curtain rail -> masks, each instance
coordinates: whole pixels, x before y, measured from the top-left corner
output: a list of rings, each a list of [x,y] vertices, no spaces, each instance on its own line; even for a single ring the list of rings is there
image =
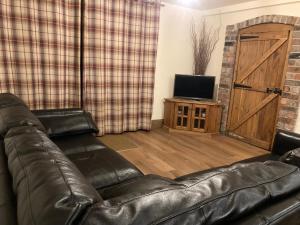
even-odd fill
[[[152,4],[160,4],[161,7],[164,7],[166,5],[162,3],[156,3],[150,0],[145,0],[142,2]],[[139,0],[134,0],[137,1]]]

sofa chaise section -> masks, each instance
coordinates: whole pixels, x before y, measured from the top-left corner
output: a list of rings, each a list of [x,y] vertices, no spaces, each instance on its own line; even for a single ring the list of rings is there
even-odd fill
[[[224,225],[230,224],[235,225],[285,225],[299,225],[298,219],[300,203],[300,172],[297,163],[298,152],[294,150],[285,154],[283,162],[278,161],[280,156],[290,150],[291,145],[283,146],[292,138],[294,144],[291,148],[298,147],[297,135],[280,139],[281,144],[278,148],[280,153],[274,151],[266,156],[265,160],[276,155],[275,160],[260,162],[256,159],[220,168],[217,168],[186,175],[173,180],[155,175],[144,175],[133,165],[117,153],[103,144],[95,136],[98,130],[89,113],[79,109],[30,111],[23,101],[10,94],[0,95],[0,116],[2,120],[0,126],[0,131],[2,143],[2,154],[0,158],[0,189],[10,194],[6,196],[0,194],[0,202],[12,202],[0,210],[0,214],[6,210],[12,211],[5,225],[13,225],[17,221],[19,225],[140,225],[215,225],[219,224]],[[16,106],[17,116],[13,115]]]

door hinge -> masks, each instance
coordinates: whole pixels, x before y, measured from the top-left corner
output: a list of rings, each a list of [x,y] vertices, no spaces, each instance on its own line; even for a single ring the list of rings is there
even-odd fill
[[[238,83],[235,83],[234,81],[234,88],[241,88],[250,89],[253,87],[250,86]]]
[[[259,38],[259,36],[255,35],[257,36],[251,35],[253,36],[249,35],[243,35],[245,36],[240,36],[240,40],[254,39]]]

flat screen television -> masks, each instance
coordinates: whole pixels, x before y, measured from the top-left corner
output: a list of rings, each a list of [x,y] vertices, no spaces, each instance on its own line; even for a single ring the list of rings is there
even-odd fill
[[[198,76],[176,74],[175,76],[174,93],[174,97],[193,99],[213,99],[215,82],[215,77],[213,76],[202,76],[196,75]]]

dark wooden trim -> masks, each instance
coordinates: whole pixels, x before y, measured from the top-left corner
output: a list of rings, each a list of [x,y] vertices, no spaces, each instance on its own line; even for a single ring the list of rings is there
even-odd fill
[[[80,106],[83,110],[84,106],[84,68],[84,34],[85,28],[84,24],[85,16],[85,0],[82,0],[81,2],[81,6],[80,25]]]
[[[155,129],[163,127],[163,119],[158,119],[160,120],[152,120],[152,129]]]

